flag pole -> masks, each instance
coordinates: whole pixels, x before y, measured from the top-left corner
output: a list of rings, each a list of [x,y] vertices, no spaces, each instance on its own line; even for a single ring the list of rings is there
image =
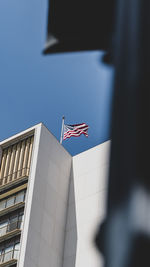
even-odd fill
[[[60,144],[62,144],[64,131],[64,124],[65,116],[63,116],[62,119],[62,126],[61,131]]]

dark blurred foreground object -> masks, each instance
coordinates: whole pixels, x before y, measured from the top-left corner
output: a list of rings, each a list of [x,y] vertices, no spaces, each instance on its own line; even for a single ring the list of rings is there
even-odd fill
[[[116,21],[115,36],[113,36],[113,27],[114,1],[110,0],[89,1],[81,0],[74,1],[70,0],[51,0],[50,3],[48,27],[48,34],[45,53],[102,49],[109,52],[112,48],[112,38],[114,38],[114,57],[115,77],[113,107],[111,142],[111,152],[108,191],[107,210],[107,216],[105,221],[102,225],[96,239],[97,245],[105,257],[105,267],[150,267],[150,155],[150,77],[150,0],[118,0],[115,9],[115,17]]]
[[[109,50],[110,44],[112,40],[114,8],[114,4],[117,0],[75,0],[77,1],[69,0],[49,0],[48,24],[47,35],[47,39],[44,51],[43,50],[44,54],[54,53],[59,52],[66,52],[88,50],[95,50],[100,49],[105,50]]]
[[[101,225],[99,233],[97,236],[96,241],[99,248],[105,256],[105,267],[150,267],[150,124],[150,29],[150,0],[118,0],[117,15],[115,47],[115,81],[112,124],[111,145],[111,152],[108,193],[107,208],[107,216],[105,222]]]

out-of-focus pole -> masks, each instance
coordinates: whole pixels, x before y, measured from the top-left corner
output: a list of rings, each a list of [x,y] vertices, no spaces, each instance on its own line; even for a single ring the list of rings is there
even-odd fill
[[[116,12],[117,21],[116,22],[116,32],[114,57],[114,61],[116,71],[115,78],[115,84],[113,110],[111,144],[111,155],[109,177],[107,209],[107,217],[105,223],[101,226],[97,241],[98,245],[105,255],[105,267],[150,267],[150,126],[149,128],[150,120],[150,0],[118,0],[118,6]]]
[[[65,116],[63,116],[62,119],[62,124],[61,133],[60,140],[60,144],[62,144],[64,131],[64,124]]]

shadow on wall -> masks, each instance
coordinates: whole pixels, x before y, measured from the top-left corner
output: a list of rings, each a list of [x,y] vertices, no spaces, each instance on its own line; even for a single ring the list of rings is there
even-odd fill
[[[69,189],[68,206],[67,215],[66,230],[65,239],[64,254],[63,267],[75,267],[76,263],[76,259],[77,241],[77,225],[76,216],[75,199],[74,184],[73,169],[71,166],[71,173]]]

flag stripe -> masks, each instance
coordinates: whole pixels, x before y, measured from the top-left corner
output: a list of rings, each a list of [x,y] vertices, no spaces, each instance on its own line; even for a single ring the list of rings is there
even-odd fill
[[[88,136],[88,130],[89,126],[87,124],[83,123],[82,124],[66,125],[64,125],[64,133],[63,140],[64,140],[71,137],[71,136],[78,137],[82,134],[84,134],[87,138]]]
[[[65,125],[65,127],[68,131],[69,128],[70,130],[81,129],[85,127],[89,127],[85,124],[82,124],[77,126],[75,125]]]
[[[88,129],[88,127],[85,127],[81,129],[76,129],[70,130],[69,128],[66,132],[65,130],[65,133],[68,132],[66,133],[70,132],[74,132],[87,131]]]
[[[88,127],[82,129],[81,130],[79,129],[71,130],[69,129],[68,131],[64,132],[65,133],[63,134],[72,132],[76,132],[79,133],[77,132],[87,131],[88,129]]]
[[[64,140],[71,137],[71,136],[78,137],[82,134],[84,133],[80,133],[78,134],[72,134],[64,136]],[[88,135],[89,134],[85,133],[85,136],[88,137]]]
[[[76,127],[77,126],[81,126],[86,125],[88,124],[83,123],[79,124],[67,125],[68,126]]]
[[[78,136],[82,134],[84,134],[88,136],[88,133],[86,132],[81,132],[77,133],[74,133],[64,134],[64,137],[69,136],[74,136],[72,135],[77,136]]]
[[[68,132],[64,133],[64,137],[65,135],[76,134],[83,133],[87,133],[87,131],[75,131],[77,132],[71,131],[66,131]]]

